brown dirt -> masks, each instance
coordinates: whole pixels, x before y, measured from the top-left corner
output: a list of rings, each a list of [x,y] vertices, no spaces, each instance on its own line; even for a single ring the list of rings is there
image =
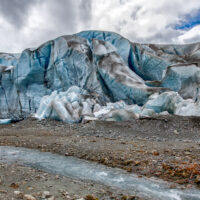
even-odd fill
[[[73,179],[66,177],[56,175],[43,172],[39,170],[15,164],[10,165],[6,164],[0,164],[0,200],[5,200],[26,199],[23,197],[27,194],[31,195],[38,200],[42,199],[51,200],[55,199],[56,200],[74,200],[84,198],[88,197],[86,196],[95,197],[90,200],[101,199],[106,199],[104,200],[111,199],[115,200],[121,199],[126,196],[127,198],[132,199],[130,198],[141,200],[140,198],[125,194],[121,191],[95,183],[91,182],[87,182]],[[49,191],[49,198],[44,198],[45,191]],[[15,195],[16,191],[22,192],[20,195]]]
[[[5,125],[1,125],[0,130],[0,145],[4,145],[31,148],[60,154],[68,156],[73,156],[84,159],[101,163],[113,167],[119,167],[131,173],[135,173],[139,176],[143,175],[149,177],[156,177],[173,182],[172,187],[176,187],[176,183],[189,187],[195,186],[199,188],[200,182],[200,118],[193,117],[163,116],[160,117],[137,119],[127,122],[111,122],[95,121],[84,124],[75,124],[71,125],[56,121],[48,120],[38,121],[34,119],[28,119],[15,124]]]

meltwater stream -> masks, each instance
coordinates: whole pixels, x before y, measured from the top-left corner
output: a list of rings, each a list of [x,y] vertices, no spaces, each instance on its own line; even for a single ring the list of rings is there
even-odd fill
[[[143,178],[139,178],[136,176],[127,173],[122,170],[114,168],[110,168],[103,165],[97,164],[83,160],[72,157],[67,157],[55,154],[28,149],[24,148],[20,148],[0,146],[0,163],[12,163],[16,162],[20,164],[33,167],[48,172],[55,173],[66,176],[83,180],[88,180],[97,182],[106,185],[119,188],[119,189],[126,190],[132,193],[136,193],[141,196],[146,197],[150,199],[171,200],[200,200],[200,190],[190,189],[185,190],[175,189],[170,189],[167,183],[161,181],[157,181],[152,179]]]

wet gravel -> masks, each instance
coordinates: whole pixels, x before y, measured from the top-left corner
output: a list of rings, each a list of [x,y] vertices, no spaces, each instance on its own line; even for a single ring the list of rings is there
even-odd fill
[[[114,122],[94,121],[84,124],[74,124],[70,125],[58,121],[48,120],[38,121],[30,118],[20,122],[8,125],[1,125],[0,130],[0,145],[14,146],[31,148],[60,154],[68,156],[72,156],[100,163],[113,167],[119,167],[131,173],[135,173],[139,176],[155,177],[170,181],[172,182],[172,187],[176,187],[176,184],[181,184],[185,187],[195,187],[199,188],[200,183],[199,179],[200,171],[200,118],[196,117],[163,116],[139,119],[125,122]]]

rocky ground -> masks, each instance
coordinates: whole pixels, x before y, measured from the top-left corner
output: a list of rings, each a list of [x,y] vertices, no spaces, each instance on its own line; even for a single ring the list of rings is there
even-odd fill
[[[17,199],[34,200],[59,200],[63,199],[70,200],[81,200],[88,199],[86,200],[109,199],[142,199],[137,197],[125,194],[121,191],[117,191],[112,188],[91,182],[84,182],[79,180],[75,180],[70,178],[56,175],[43,172],[39,170],[15,164],[11,165],[4,164],[0,164],[0,200],[13,200]]]
[[[119,167],[131,173],[135,173],[141,176],[154,177],[170,181],[172,182],[171,187],[173,188],[180,184],[184,187],[193,187],[200,188],[200,118],[194,117],[163,116],[159,117],[137,119],[127,122],[111,122],[95,121],[83,124],[75,124],[71,125],[56,121],[47,120],[39,121],[31,118],[14,124],[0,126],[0,145],[23,147],[31,148],[61,154],[67,156],[72,156],[101,163],[113,167]],[[74,182],[76,186],[71,195],[78,195],[83,198],[88,194],[92,194],[100,199],[113,198],[120,199],[127,198],[121,194],[113,194],[112,189],[101,186],[96,186],[92,187],[86,183],[81,182],[78,187]],[[27,187],[35,188],[39,187],[37,175],[42,176],[43,173],[36,170],[18,166],[17,173],[12,174],[14,178],[20,176],[25,180],[29,175],[21,175],[20,170],[34,175],[34,179]],[[11,179],[5,186],[0,185],[0,198],[10,194],[14,195],[14,192],[9,185],[12,181]],[[66,199],[62,196],[57,197],[57,193],[50,187],[44,183],[44,187],[42,191],[34,190],[35,193],[47,190],[51,192],[58,199]],[[65,188],[67,193],[72,189],[66,187],[64,183],[69,182],[66,178],[62,177],[58,185],[60,189]],[[12,165],[6,170],[3,164],[0,167],[0,176],[4,176],[16,166]],[[47,175],[51,183],[50,185],[57,185],[56,175]],[[101,189],[107,192],[105,196],[101,193]],[[14,190],[20,190],[19,187]],[[42,182],[43,179],[38,179]]]

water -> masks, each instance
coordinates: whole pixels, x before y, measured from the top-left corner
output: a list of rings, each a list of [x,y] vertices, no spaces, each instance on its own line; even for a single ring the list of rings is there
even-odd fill
[[[10,119],[0,119],[0,125],[3,124],[10,124],[12,120]]]
[[[0,146],[0,162],[13,163],[18,162],[16,163],[20,164],[33,167],[47,172],[54,173],[66,176],[83,180],[88,180],[97,182],[106,185],[119,188],[128,191],[132,193],[136,193],[140,196],[146,197],[151,199],[170,200],[200,200],[200,190],[190,189],[185,190],[175,189],[170,189],[168,184],[165,182],[155,180],[146,178],[138,178],[137,176],[127,173],[122,170],[114,168],[110,168],[103,165],[90,162],[72,157],[67,157],[55,154],[28,149],[22,148],[8,147]]]

